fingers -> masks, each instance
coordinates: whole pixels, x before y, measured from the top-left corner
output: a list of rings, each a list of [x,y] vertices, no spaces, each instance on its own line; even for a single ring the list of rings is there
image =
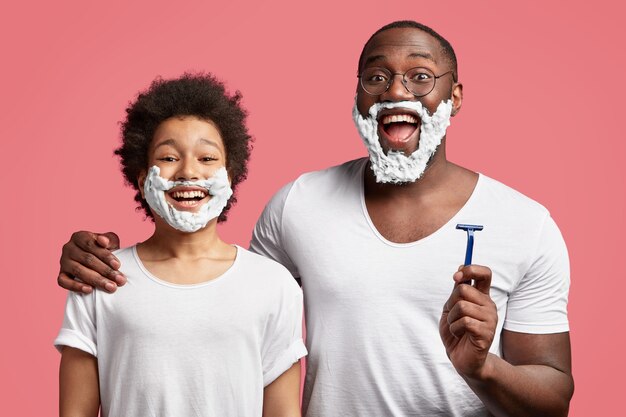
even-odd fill
[[[64,247],[64,252],[67,245],[70,254],[74,254],[78,253],[74,247],[78,248],[82,252],[91,254],[98,258],[103,263],[114,269],[119,268],[120,262],[112,253],[109,247],[110,244],[114,244],[114,247],[119,245],[119,240],[116,235],[110,233],[102,234],[98,234],[82,231],[73,234],[70,241]],[[86,263],[85,266],[90,267]]]
[[[469,285],[462,285],[462,282],[457,282],[450,296],[444,306],[444,311],[450,312],[455,305],[461,300],[465,300],[471,303],[481,306],[486,306],[493,303],[489,295],[490,294],[485,294],[474,287]]]
[[[473,286],[481,292],[488,295],[490,290],[492,275],[491,269],[487,267],[479,265],[469,265],[460,267],[458,271],[453,276],[456,285],[463,283],[473,282]]]
[[[79,279],[82,281],[82,285],[87,285],[104,290],[108,292],[113,292],[118,288],[117,280],[120,276],[125,281],[125,277],[118,275],[114,275],[119,273],[107,267],[94,269],[95,258],[91,255],[87,254],[88,258],[94,260],[93,262],[87,266],[72,260],[67,261],[62,272],[71,277]]]
[[[451,333],[457,338],[461,338],[466,334],[470,336],[474,345],[483,350],[488,350],[494,338],[494,330],[488,323],[469,317],[465,316],[450,324],[449,328]]]
[[[58,276],[57,282],[59,286],[65,289],[70,291],[82,293],[87,294],[91,293],[94,289],[92,287],[84,284],[70,277],[66,273],[61,272]]]
[[[483,306],[464,300],[459,300],[450,310],[447,317],[448,324],[451,324],[463,317],[468,317],[483,322],[491,321],[491,312],[490,306]]]
[[[111,232],[107,232],[102,234],[97,235],[96,240],[99,245],[104,248],[112,251],[120,248],[120,244],[119,237],[115,233]]]
[[[497,311],[494,306],[482,306],[461,300],[452,308],[447,316],[447,321],[449,325],[449,331],[456,337],[460,339],[467,331],[475,337],[489,341],[489,347],[493,338],[497,324]]]
[[[118,285],[124,285],[126,281],[125,277],[116,269],[120,267],[120,261],[107,249],[100,245],[110,246],[111,242],[118,244],[118,237],[105,236],[83,231],[74,233],[70,241],[63,246],[62,255],[60,261],[60,271],[58,282],[63,288],[70,289],[80,288],[82,293],[85,286],[96,287],[111,292],[115,291]],[[68,282],[67,279],[79,278],[82,282],[77,285]]]
[[[444,307],[444,311],[442,317],[447,322],[449,330],[455,337],[460,338],[467,332],[480,339],[488,340],[490,345],[497,326],[497,307],[491,298],[477,289],[469,285],[461,285],[458,281],[455,287]]]

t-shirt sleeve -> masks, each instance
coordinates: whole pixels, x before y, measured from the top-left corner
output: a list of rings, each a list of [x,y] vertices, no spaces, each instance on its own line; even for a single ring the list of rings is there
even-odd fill
[[[257,222],[255,226],[250,244],[250,250],[278,262],[287,268],[295,278],[299,278],[299,274],[296,267],[285,249],[283,242],[283,216],[287,200],[293,183],[289,183],[277,192],[266,206]]]
[[[61,351],[63,346],[67,346],[79,349],[92,355],[97,357],[96,321],[95,318],[95,301],[96,293],[95,291],[90,294],[79,294],[69,291],[66,303],[65,315],[61,329],[57,337],[54,342],[56,348]]]
[[[503,327],[507,330],[524,333],[544,334],[564,332],[569,331],[567,312],[567,307],[570,278],[569,258],[564,240],[557,226],[551,217],[547,215],[538,239],[538,246],[529,268],[509,297],[506,317]]]
[[[303,298],[301,288],[292,279],[283,294],[282,299],[278,302],[268,320],[262,346],[263,381],[264,387],[268,385],[290,368],[293,364],[306,355],[307,351],[302,338],[303,312]]]

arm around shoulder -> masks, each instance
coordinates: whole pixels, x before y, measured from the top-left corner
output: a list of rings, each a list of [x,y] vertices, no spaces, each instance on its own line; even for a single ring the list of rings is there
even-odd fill
[[[119,248],[119,238],[113,233],[98,234],[85,231],[73,233],[70,239],[63,247],[60,262],[60,270],[57,279],[58,285],[70,291],[89,293],[96,287],[113,293],[117,287],[125,284],[125,278],[118,270],[120,266],[119,260],[113,255],[111,251]]]

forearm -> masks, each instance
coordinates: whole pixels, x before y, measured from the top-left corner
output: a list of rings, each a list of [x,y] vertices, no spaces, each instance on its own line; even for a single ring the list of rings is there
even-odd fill
[[[550,366],[542,365],[521,365],[515,366],[493,354],[489,354],[484,369],[480,377],[474,378],[463,377],[470,387],[482,401],[490,412],[496,417],[559,416],[567,416],[571,397],[574,389],[573,380],[571,376]]]
[[[300,388],[300,360],[264,389],[264,394],[263,417],[301,417],[299,398]]]
[[[60,417],[97,417],[100,405],[97,361],[93,356],[74,348],[64,347],[62,355],[59,378],[59,413]]]

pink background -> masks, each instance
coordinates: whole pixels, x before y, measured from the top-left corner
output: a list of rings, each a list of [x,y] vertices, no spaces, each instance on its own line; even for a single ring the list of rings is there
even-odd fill
[[[505,182],[547,206],[561,228],[569,247],[572,269],[570,315],[576,388],[570,416],[618,415],[623,398],[626,349],[623,332],[624,274],[617,264],[624,252],[625,208],[624,165],[626,147],[623,133],[617,128],[624,97],[624,7],[617,1],[524,2],[396,1],[392,3],[361,1],[283,1],[171,2],[115,1],[95,6],[83,1],[25,2],[4,5],[0,18],[0,52],[3,56],[0,83],[0,121],[4,174],[0,222],[3,285],[0,294],[3,340],[0,346],[0,415],[44,416],[56,414],[58,355],[51,345],[62,319],[65,293],[56,286],[60,248],[74,230],[118,231],[125,246],[147,237],[150,227],[134,209],[130,190],[124,187],[112,149],[118,145],[118,122],[128,101],[157,75],[173,77],[186,70],[210,70],[243,92],[251,131],[257,137],[248,180],[240,189],[239,202],[222,231],[225,239],[247,246],[252,226],[267,200],[281,186],[302,172],[325,167],[365,154],[351,121],[357,59],[362,45],[375,29],[393,20],[408,18],[425,22],[449,39],[457,51],[465,95],[463,108],[448,132],[449,159]]]

